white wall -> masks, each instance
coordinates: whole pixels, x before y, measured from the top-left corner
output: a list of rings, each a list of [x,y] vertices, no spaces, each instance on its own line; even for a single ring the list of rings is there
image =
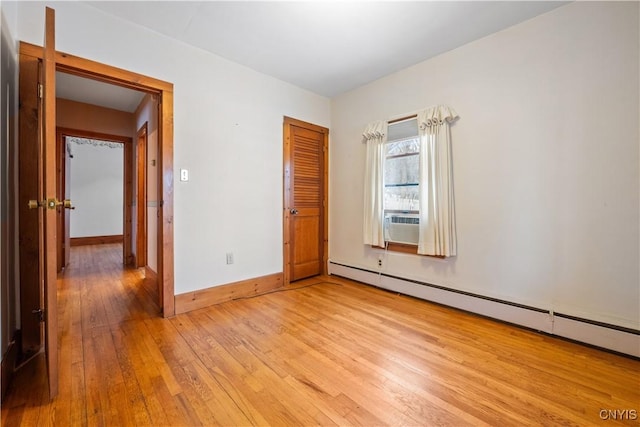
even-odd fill
[[[0,9],[5,18],[2,22],[2,26],[7,25],[6,32],[11,35],[12,41],[16,42],[13,39],[17,38],[17,25],[18,20],[17,3],[16,1],[0,1]]]
[[[365,151],[360,134],[368,122],[399,117],[436,104],[448,104],[456,109],[461,117],[452,128],[455,191],[458,231],[458,256],[445,260],[391,253],[384,256],[383,272],[594,320],[635,328],[640,328],[639,225],[639,58],[638,3],[575,2],[387,77],[331,100],[332,138],[330,172],[330,260],[376,271],[379,251],[362,245],[362,204]]]
[[[174,170],[190,169],[190,182],[180,182],[176,173],[174,181],[175,294],[282,271],[282,122],[285,115],[328,127],[330,123],[329,100],[200,50],[102,13],[87,5],[76,2],[50,2],[56,11],[57,33],[57,49],[63,51],[168,81],[174,83]],[[18,6],[18,36],[24,41],[41,44],[43,38],[44,2],[20,2]],[[225,252],[234,252],[236,262],[232,265],[225,265]]]
[[[73,143],[70,175],[70,195],[75,209],[71,211],[70,222],[70,237],[86,237],[123,235],[123,173],[124,153],[123,144],[118,144],[118,148]]]

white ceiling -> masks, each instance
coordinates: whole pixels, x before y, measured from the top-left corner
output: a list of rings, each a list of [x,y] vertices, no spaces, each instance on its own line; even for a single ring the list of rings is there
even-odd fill
[[[134,112],[140,103],[146,93],[122,87],[64,73],[56,72],[56,97],[100,106],[128,112]]]
[[[208,51],[263,73],[327,97],[335,96],[422,61],[513,25],[565,4],[557,1],[322,1],[119,1],[83,1],[99,10]]]

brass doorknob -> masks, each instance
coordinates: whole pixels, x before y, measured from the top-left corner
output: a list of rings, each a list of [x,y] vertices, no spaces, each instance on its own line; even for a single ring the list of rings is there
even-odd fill
[[[44,205],[44,202],[43,202],[36,200],[29,200],[28,203],[28,208],[31,209],[36,209]]]
[[[55,206],[61,206],[66,209],[74,209],[74,208],[70,199],[64,199],[62,202],[56,199],[54,200]]]
[[[34,209],[41,206],[46,206],[50,209],[55,209],[58,207],[62,207],[68,209],[76,209],[72,205],[72,201],[67,199],[60,201],[54,197],[49,199],[41,202],[34,200],[30,200],[28,204],[30,209]]]

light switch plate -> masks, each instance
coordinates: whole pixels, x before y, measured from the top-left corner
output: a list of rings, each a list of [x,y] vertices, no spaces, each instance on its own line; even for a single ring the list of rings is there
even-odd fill
[[[180,180],[185,182],[189,180],[189,171],[186,169],[181,169],[180,172]]]

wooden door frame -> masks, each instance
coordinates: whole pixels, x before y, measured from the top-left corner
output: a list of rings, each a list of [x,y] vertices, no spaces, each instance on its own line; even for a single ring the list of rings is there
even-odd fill
[[[139,268],[147,266],[147,185],[148,139],[148,122],[145,122],[137,132],[136,155],[136,243],[135,267]]]
[[[58,158],[60,162],[58,169],[61,176],[58,181],[59,185],[67,179],[66,172],[66,166],[63,161],[66,156],[66,152],[65,137],[77,137],[90,139],[103,140],[124,144],[123,162],[123,265],[130,265],[132,258],[132,212],[133,190],[133,175],[134,171],[133,158],[133,138],[126,136],[107,134],[84,130],[60,127],[56,127],[56,139],[58,147]],[[65,236],[58,236],[58,245]]]
[[[323,134],[323,193],[322,197],[323,203],[323,209],[321,209],[322,239],[322,274],[328,274],[328,225],[329,215],[328,179],[329,151],[328,139],[329,129],[296,119],[290,117],[284,116],[283,125],[283,278],[284,286],[288,285],[291,280],[291,238],[290,233],[291,217],[289,204],[291,199],[291,125],[318,132]]]
[[[158,168],[162,178],[159,182],[159,192],[162,196],[159,205],[159,215],[158,222],[161,233],[158,233],[158,277],[161,284],[161,305],[163,317],[175,316],[174,273],[173,205],[173,84],[150,77],[62,52],[56,51],[55,56],[57,70],[63,72],[157,95],[159,100],[158,153]],[[43,47],[20,41],[20,53],[42,59],[43,55]]]
[[[59,128],[57,128],[56,133],[56,191],[58,200],[66,200],[65,194],[67,179],[66,163],[67,153],[66,148],[62,142],[62,138],[59,132]],[[57,215],[57,258],[57,265],[58,273],[61,273],[68,263],[65,252],[67,226],[66,228],[64,207],[59,205]]]

